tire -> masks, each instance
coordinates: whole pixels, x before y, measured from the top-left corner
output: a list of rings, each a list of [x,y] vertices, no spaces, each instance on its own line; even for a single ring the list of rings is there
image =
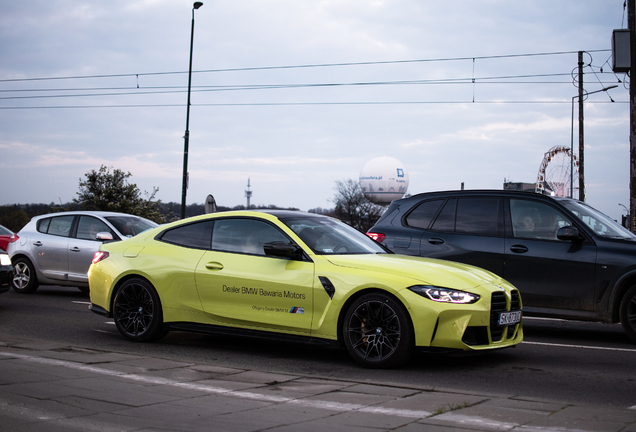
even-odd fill
[[[628,290],[623,297],[620,304],[620,318],[621,324],[624,330],[631,339],[636,343],[636,285]]]
[[[414,339],[412,326],[409,315],[403,305],[393,297],[382,293],[365,294],[353,302],[346,312],[343,325],[343,337],[346,348],[352,357],[364,367],[373,368],[387,368],[399,366],[407,362],[411,357],[414,347]]]
[[[15,260],[13,264],[15,270],[12,284],[14,291],[21,294],[32,293],[37,289],[39,285],[33,265],[27,258],[22,257]]]
[[[163,338],[168,332],[163,327],[163,319],[162,308],[159,297],[154,288],[146,280],[139,278],[126,280],[116,293],[113,303],[113,314],[116,326],[120,333],[129,340],[139,342],[151,342]]]

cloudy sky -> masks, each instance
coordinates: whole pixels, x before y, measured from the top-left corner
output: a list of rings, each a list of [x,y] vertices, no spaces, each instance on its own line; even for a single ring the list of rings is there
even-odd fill
[[[409,194],[449,189],[501,189],[504,180],[534,183],[545,152],[555,145],[570,146],[572,97],[578,94],[571,77],[577,66],[577,51],[586,51],[584,78],[587,93],[618,83],[609,93],[593,93],[585,102],[585,167],[588,202],[617,220],[624,211],[620,204],[629,205],[629,103],[625,75],[611,73],[611,30],[628,27],[622,0],[467,0],[445,1],[417,0],[208,0],[196,11],[191,102],[188,203],[202,203],[209,193],[223,206],[244,204],[248,177],[254,194],[251,203],[308,209],[332,207],[336,180],[356,179],[367,160],[384,155],[400,159],[410,175]],[[67,202],[75,198],[83,174],[104,164],[132,173],[131,181],[147,192],[158,186],[158,199],[180,203],[183,159],[192,2],[184,0],[32,0],[28,2],[0,0],[0,166],[2,170],[1,204]]]

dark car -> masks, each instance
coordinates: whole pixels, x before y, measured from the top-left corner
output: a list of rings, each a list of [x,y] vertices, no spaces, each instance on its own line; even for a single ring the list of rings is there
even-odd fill
[[[10,289],[13,278],[14,270],[10,259],[7,253],[2,249],[0,249],[0,293],[4,293]]]
[[[556,198],[533,193],[509,191],[480,191],[474,190],[425,193],[392,202],[386,212],[367,234],[396,253],[445,259],[479,266],[500,275],[519,289],[524,299],[524,315],[616,323],[620,321],[628,336],[636,342],[636,236],[605,215],[582,202],[567,198]]]

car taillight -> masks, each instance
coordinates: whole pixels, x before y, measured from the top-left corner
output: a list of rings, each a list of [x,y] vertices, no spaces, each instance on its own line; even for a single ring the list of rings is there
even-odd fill
[[[386,238],[385,234],[381,233],[368,232],[365,234],[374,240],[380,243]]]
[[[108,258],[109,254],[108,252],[102,251],[99,251],[95,252],[92,262],[94,264],[95,264],[107,258]]]
[[[13,243],[17,241],[19,238],[19,236],[18,235],[14,233],[14,235],[13,233],[9,239],[9,243]]]

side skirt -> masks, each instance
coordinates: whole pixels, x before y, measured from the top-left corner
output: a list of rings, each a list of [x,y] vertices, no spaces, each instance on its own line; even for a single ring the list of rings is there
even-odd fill
[[[235,336],[249,338],[287,342],[306,345],[320,346],[335,349],[340,348],[338,341],[329,340],[315,337],[294,335],[281,333],[221,326],[186,322],[172,322],[168,323],[164,323],[164,328],[173,331],[183,331],[196,333]]]

